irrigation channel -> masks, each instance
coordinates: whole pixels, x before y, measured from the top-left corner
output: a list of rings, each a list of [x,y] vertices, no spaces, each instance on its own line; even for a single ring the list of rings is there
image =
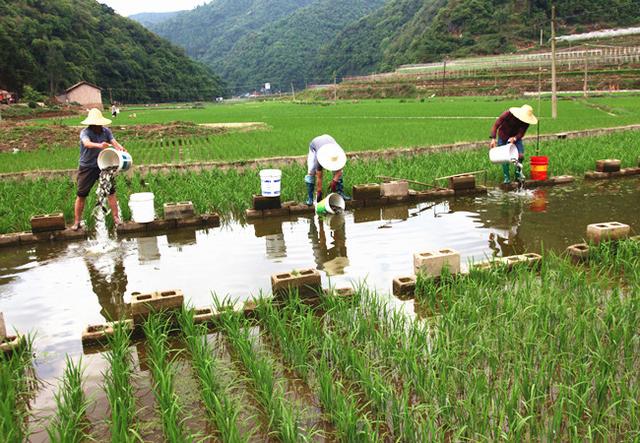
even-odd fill
[[[616,181],[583,182],[519,193],[491,190],[487,196],[453,198],[447,201],[380,208],[364,208],[322,220],[311,216],[290,220],[273,220],[252,222],[232,221],[219,228],[204,230],[182,230],[166,235],[119,239],[114,250],[97,252],[90,241],[65,244],[43,244],[0,251],[0,308],[8,324],[22,333],[35,333],[36,374],[42,385],[34,401],[32,413],[45,424],[35,426],[34,441],[46,441],[46,434],[42,429],[55,409],[55,393],[65,368],[67,354],[76,359],[83,353],[79,335],[87,325],[104,323],[106,318],[119,318],[132,292],[179,288],[185,292],[185,302],[196,307],[212,306],[212,294],[245,301],[260,294],[269,295],[271,274],[312,267],[322,271],[324,285],[349,286],[364,282],[381,294],[389,294],[393,277],[412,273],[412,253],[444,247],[458,249],[464,262],[527,252],[560,251],[583,240],[587,224],[613,220],[629,224],[635,233],[640,232],[639,179],[631,178]],[[89,418],[108,415],[108,405],[101,390],[107,363],[103,354],[82,356],[87,391],[97,399],[88,411]],[[198,386],[190,371],[177,370],[183,379],[178,385],[186,398],[197,398]],[[389,300],[410,314],[422,315],[412,300],[402,301],[389,296]],[[151,440],[162,433],[162,425],[149,419],[143,433]],[[143,402],[153,403],[151,382],[135,387]],[[204,417],[191,417],[184,424],[196,428]],[[297,394],[302,402],[308,393],[303,390]],[[149,353],[139,346],[140,355]],[[297,390],[295,382],[287,388]],[[228,324],[229,331],[238,325]],[[240,334],[237,341],[247,339]],[[322,419],[315,426],[323,427]]]

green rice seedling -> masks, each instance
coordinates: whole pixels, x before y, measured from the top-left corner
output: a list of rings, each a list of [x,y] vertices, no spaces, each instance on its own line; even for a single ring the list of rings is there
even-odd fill
[[[269,360],[255,351],[251,340],[249,323],[241,316],[230,310],[223,310],[218,319],[220,328],[226,335],[233,351],[242,364],[246,371],[256,395],[256,399],[263,409],[268,419],[269,428],[280,441],[287,442],[294,442],[304,440],[308,438],[303,432],[299,424],[299,418],[285,398],[282,386],[276,382],[273,365]]]
[[[140,440],[136,427],[136,402],[132,380],[133,370],[130,349],[130,331],[120,323],[116,323],[114,327],[114,334],[109,339],[109,351],[105,354],[110,367],[104,377],[105,381],[104,385],[110,407],[111,413],[109,424],[112,442],[131,442]]]
[[[67,357],[66,364],[60,389],[55,395],[56,413],[47,429],[48,436],[52,442],[68,443],[81,442],[88,437],[87,432],[88,422],[87,424],[86,414],[89,403],[84,396],[82,376],[83,372],[81,359],[75,364],[71,358]]]
[[[165,438],[170,442],[186,442],[193,440],[187,435],[183,421],[183,411],[174,389],[176,371],[169,354],[168,336],[170,327],[168,320],[161,314],[155,314],[150,316],[143,326],[148,345],[148,351],[151,371],[154,381],[153,388],[161,418]]]
[[[12,442],[26,441],[28,436],[26,427],[28,412],[28,402],[35,388],[35,379],[32,373],[32,338],[25,335],[23,345],[9,356],[0,352],[0,433],[3,437],[3,441]]]
[[[192,358],[194,368],[200,382],[202,399],[211,422],[215,424],[218,436],[223,441],[233,443],[248,442],[248,437],[241,436],[238,426],[239,406],[230,397],[218,380],[218,364],[214,355],[214,350],[207,340],[208,327],[203,324],[195,324],[193,309],[182,309],[179,319],[185,342]]]

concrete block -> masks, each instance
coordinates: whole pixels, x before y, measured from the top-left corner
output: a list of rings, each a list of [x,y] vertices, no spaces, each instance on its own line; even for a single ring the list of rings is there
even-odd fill
[[[414,295],[416,287],[416,276],[407,276],[405,277],[398,277],[393,279],[392,288],[393,295],[397,297],[402,299],[411,297]]]
[[[628,237],[630,233],[630,226],[628,225],[617,222],[603,222],[605,223],[590,224],[587,228],[587,238],[596,245],[603,241],[609,241],[622,239]]]
[[[615,159],[606,159],[602,160],[596,160],[596,172],[616,172],[620,171],[621,167],[621,160]]]
[[[414,254],[414,270],[415,274],[421,273],[433,277],[439,277],[445,268],[447,268],[450,274],[456,274],[460,272],[461,257],[459,252],[448,248],[440,249],[439,250],[429,251]]]
[[[256,320],[258,317],[257,307],[257,303],[253,300],[248,300],[244,302],[242,309],[245,318],[252,320]]]
[[[436,197],[441,197],[439,198],[445,197],[449,197],[455,195],[455,191],[452,189],[437,189],[439,190],[429,191]]]
[[[308,205],[301,203],[297,204],[289,207],[289,211],[291,215],[313,214],[315,210],[313,206],[306,206]]]
[[[253,195],[253,209],[258,210],[281,209],[281,200],[280,196],[276,197],[266,197],[259,195]]]
[[[20,238],[19,234],[0,234],[0,247],[4,247],[17,246],[20,242]]]
[[[274,295],[286,295],[288,291],[294,290],[298,290],[301,297],[315,297],[321,290],[321,277],[319,272],[314,269],[306,269],[287,273],[275,274],[271,276],[272,291]]]
[[[550,180],[555,184],[562,184],[571,183],[575,181],[575,177],[568,175],[559,175],[561,176],[556,176],[551,178]]]
[[[361,200],[349,200],[345,202],[345,208],[346,210],[350,210],[358,208],[361,208],[365,206],[365,202]]]
[[[381,196],[373,199],[369,199],[364,201],[365,205],[365,207],[369,206],[370,207],[380,207],[385,205],[389,203],[389,197],[385,197]]]
[[[392,182],[383,183],[380,187],[381,193],[379,195],[389,197],[408,197],[409,191],[408,182],[404,181],[390,181]]]
[[[174,220],[178,219],[189,218],[195,216],[195,211],[193,203],[191,201],[175,202],[164,203],[163,207],[165,220]]]
[[[465,189],[455,190],[455,196],[467,196],[482,195],[487,193],[488,192],[486,187],[482,186],[477,186],[477,187],[470,189]]]
[[[490,270],[495,265],[495,261],[482,261],[484,262],[475,263],[471,265],[471,268],[478,271],[483,271]]]
[[[451,177],[449,180],[449,188],[455,191],[473,189],[476,187],[476,181],[474,175],[462,175],[464,176]]]
[[[522,265],[526,265],[532,267],[536,267],[541,264],[542,258],[539,254],[531,253],[524,254],[504,257],[499,260],[499,262],[505,265],[510,269],[516,266]]]
[[[633,236],[629,238],[629,240],[635,242],[640,243],[640,235],[635,235],[637,236]]]
[[[132,221],[124,222],[117,226],[116,230],[118,234],[124,234],[124,235],[128,234],[144,232],[146,231],[146,224],[136,223]]]
[[[28,245],[45,241],[52,240],[54,236],[52,232],[44,233],[40,233],[36,234],[29,231],[25,231],[16,234],[19,236],[20,244],[23,245]]]
[[[73,230],[69,228],[62,231],[57,232],[56,235],[58,240],[64,240],[68,241],[79,240],[87,238],[87,232],[83,229]]]
[[[176,228],[193,228],[202,226],[203,222],[203,220],[201,216],[191,216],[193,217],[184,218],[175,220],[176,224]]]
[[[263,217],[263,211],[260,210],[248,209],[245,212],[246,219],[249,220],[253,220],[258,219]]]
[[[25,344],[25,337],[18,335],[14,336],[5,336],[4,339],[0,339],[0,353],[1,353],[8,357],[15,351]]]
[[[381,215],[383,220],[407,220],[409,217],[409,206],[404,206],[396,205],[394,206],[382,207]]]
[[[367,184],[354,185],[352,189],[352,194],[353,200],[363,200],[361,201],[376,199],[381,196],[381,188],[380,184],[372,183]]]
[[[556,135],[557,139],[566,139],[568,134],[566,133],[557,133]]]
[[[129,319],[121,322],[111,322],[101,325],[90,325],[82,332],[81,341],[83,346],[103,345],[107,345],[110,337],[114,335],[116,325],[123,324],[126,329],[133,332],[134,326],[133,320]]]
[[[219,227],[221,223],[220,220],[220,216],[216,213],[207,213],[209,214],[205,214],[201,215],[202,226],[211,227]]]
[[[167,291],[144,293],[136,293],[132,294],[131,307],[131,313],[135,324],[138,325],[144,322],[151,313],[160,312],[174,312],[181,309],[184,301],[184,295],[181,290],[167,290]]]
[[[288,207],[280,207],[282,208],[272,209],[266,209],[262,211],[263,215],[263,217],[288,217],[290,214],[290,208]]]
[[[590,252],[590,248],[588,244],[584,243],[579,244],[571,245],[566,249],[566,253],[571,257],[579,261],[583,261],[588,259]]]
[[[353,211],[354,219],[354,223],[362,223],[374,221],[379,221],[381,218],[381,211],[379,207],[365,207],[363,208],[358,208]]]
[[[620,170],[620,173],[625,176],[631,176],[640,175],[640,167],[628,167],[630,168],[625,168]]]
[[[150,223],[146,224],[146,231],[154,232],[155,231],[163,231],[168,230],[175,229],[177,225],[175,217],[172,219],[156,219]]]
[[[33,216],[30,221],[33,234],[34,233],[38,233],[63,230],[66,228],[63,212],[58,212],[60,213],[46,214]]]
[[[194,324],[203,324],[212,325],[214,320],[214,313],[213,309],[209,307],[210,308],[205,308],[195,309],[194,314]]]
[[[603,179],[607,179],[611,178],[611,173],[593,171],[589,171],[585,173],[585,178],[587,179],[596,180]]]

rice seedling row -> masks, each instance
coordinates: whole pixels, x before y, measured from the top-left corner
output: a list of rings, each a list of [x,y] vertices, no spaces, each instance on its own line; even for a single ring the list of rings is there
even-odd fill
[[[28,414],[28,405],[31,395],[35,389],[35,381],[32,368],[32,342],[30,337],[25,337],[25,345],[9,356],[0,352],[0,433],[6,441],[23,441],[27,439],[26,418]]]
[[[84,441],[88,436],[88,422],[85,417],[89,403],[85,396],[83,386],[83,378],[82,361],[75,362],[67,357],[65,369],[59,390],[55,395],[56,413],[48,426],[47,431],[50,441],[57,443],[78,443]]]
[[[213,170],[200,172],[119,176],[116,181],[120,205],[125,219],[130,219],[130,211],[126,203],[130,194],[138,192],[153,192],[155,196],[156,212],[161,214],[163,202],[191,200],[200,213],[216,211],[226,214],[240,215],[251,203],[251,196],[259,191],[259,180],[255,170],[243,171],[232,170],[228,171]],[[349,190],[352,185],[374,181],[377,175],[388,175],[408,178],[429,183],[437,177],[474,170],[480,166],[488,168],[488,179],[490,183],[500,183],[502,179],[501,168],[488,165],[486,150],[451,153],[438,153],[411,157],[411,162],[404,158],[350,162],[345,169],[345,190]],[[73,222],[73,206],[76,189],[75,184],[71,179],[58,178],[49,180],[0,181],[0,194],[7,197],[0,200],[0,233],[12,232],[29,229],[29,220],[32,215],[62,210],[68,223]],[[628,147],[640,145],[640,132],[627,132],[608,136],[585,139],[557,141],[543,144],[539,153],[550,157],[549,175],[569,174],[580,175],[594,168],[595,160],[601,158],[621,158],[624,167],[636,165],[638,159]],[[305,201],[303,181],[305,169],[298,166],[283,167],[282,192],[283,200]],[[95,196],[91,192],[86,207],[92,207],[95,203]],[[87,221],[90,227],[92,222],[88,217]]]

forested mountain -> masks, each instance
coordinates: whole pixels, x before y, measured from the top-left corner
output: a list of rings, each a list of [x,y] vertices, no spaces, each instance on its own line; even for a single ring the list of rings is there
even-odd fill
[[[292,81],[299,87],[303,85],[305,80],[315,81],[318,77],[312,68],[319,48],[334,37],[348,24],[377,9],[385,0],[214,0],[210,3],[196,8],[150,28],[160,35],[185,48],[187,54],[204,62],[218,72],[238,91],[255,89],[265,82],[271,82],[274,88],[289,89]],[[332,76],[324,76],[327,81]]]
[[[143,26],[148,27],[164,22],[174,17],[178,14],[185,11],[175,11],[173,12],[149,12],[134,14],[129,16],[129,18],[138,22],[142,24]]]
[[[114,13],[112,9],[93,0],[0,0],[0,87],[19,92],[27,84],[52,95],[81,80],[89,81],[111,91],[115,100],[128,102],[152,100],[156,101],[208,99],[224,93],[223,83],[210,69],[188,58],[183,51],[145,29],[142,25]]]
[[[384,7],[346,28],[337,38],[322,49],[316,66],[319,72],[327,74],[337,71],[339,75],[369,72],[394,68],[400,64],[439,61],[446,57],[454,58],[475,55],[501,53],[535,45],[539,41],[540,29],[544,30],[545,42],[549,37],[551,6],[552,0],[389,0]],[[617,26],[637,25],[640,21],[640,0],[556,0],[559,33],[583,32],[590,29]]]

